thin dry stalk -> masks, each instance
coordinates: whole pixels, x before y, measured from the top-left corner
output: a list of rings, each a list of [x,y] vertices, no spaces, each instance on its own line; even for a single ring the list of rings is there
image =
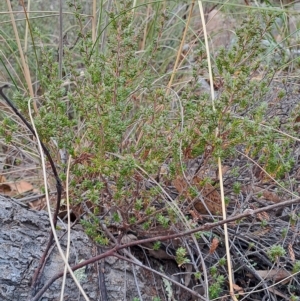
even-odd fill
[[[63,5],[62,0],[60,0],[59,5],[59,79],[62,79],[62,70],[63,52],[63,18],[62,7]]]
[[[215,99],[213,83],[212,72],[212,68],[210,58],[210,53],[208,43],[208,38],[205,21],[204,12],[202,4],[202,1],[198,0],[199,9],[201,17],[202,24],[204,35],[206,50],[207,54],[208,64],[210,83],[212,102],[213,109],[215,112],[215,108],[214,99]],[[229,289],[232,300],[237,301],[237,298],[235,297],[233,285],[233,277],[231,259],[229,242],[229,238],[227,226],[227,223],[224,223],[224,232],[225,244],[227,259],[228,276],[229,284]],[[223,180],[222,165],[220,157],[218,157],[218,163],[220,190],[222,209],[223,220],[227,220],[226,212],[226,208],[224,192],[224,185]],[[219,134],[219,128],[216,128],[216,136],[220,135]]]
[[[96,19],[97,5],[96,7],[97,1],[95,0],[93,0],[92,11],[92,40],[94,44],[96,40],[96,30],[97,28],[96,23]]]
[[[66,256],[66,260],[68,260],[70,251],[70,238],[71,228],[70,211],[69,192],[69,180],[70,174],[71,156],[69,156],[68,164],[67,168],[66,183],[66,195],[67,215],[67,245]],[[61,295],[60,300],[63,301],[64,297],[64,289],[66,280],[67,270],[67,266],[65,265],[64,273],[63,278],[61,291]]]
[[[141,47],[142,52],[145,48],[145,47],[147,36],[147,24],[149,23],[146,23],[144,30],[143,39]],[[151,8],[150,4],[148,4],[146,14],[146,20],[148,20],[150,16],[150,12]]]
[[[21,44],[17,28],[14,16],[11,5],[10,0],[6,0],[8,8],[8,10],[10,14],[11,21],[15,35],[22,64],[23,69],[23,73],[26,81],[30,96],[33,98],[34,96],[34,94],[31,79],[29,68],[25,60],[25,58]],[[37,105],[35,99],[33,102],[34,109],[36,114],[38,114],[38,110]]]
[[[25,34],[24,47],[25,56],[26,62],[28,65],[28,60],[26,59],[28,59],[27,55],[28,49],[28,40],[29,26],[29,22],[26,22]],[[27,16],[29,20],[29,16],[30,6],[31,0],[28,0],[27,9]],[[24,2],[22,1],[23,3],[22,4],[24,5]]]
[[[193,1],[190,6],[189,14],[187,19],[185,28],[181,41],[177,54],[176,60],[174,65],[172,74],[167,87],[166,96],[168,96],[170,92],[170,89],[172,85],[174,79],[178,66],[182,53],[182,51],[184,44],[187,32],[189,28],[189,26],[191,19],[192,14],[195,2],[195,0],[193,0]]]

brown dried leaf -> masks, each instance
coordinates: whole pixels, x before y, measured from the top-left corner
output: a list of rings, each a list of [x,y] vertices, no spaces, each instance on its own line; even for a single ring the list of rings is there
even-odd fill
[[[208,183],[205,183],[203,187],[200,186],[200,182],[202,182],[198,179],[194,179],[194,184],[196,184],[196,180],[198,180],[199,188],[204,199],[205,204],[210,212],[213,214],[221,214],[222,212],[222,207],[220,194],[218,192],[215,187]],[[198,211],[203,214],[207,214],[207,211],[205,207],[202,203],[200,199],[199,201],[194,204],[194,206],[197,210]]]
[[[39,211],[45,208],[46,206],[46,199],[44,198],[42,199],[40,199],[29,202],[28,204],[31,209]]]
[[[203,220],[202,216],[195,210],[189,210],[189,214],[190,213],[192,217],[194,222],[196,222],[200,220]]]
[[[20,182],[11,183],[11,184],[16,192],[18,193],[16,194],[22,194],[33,190],[34,189],[32,185],[29,183],[25,181],[18,181]]]
[[[224,165],[222,165],[222,175],[224,175],[230,170],[230,166]],[[217,170],[218,179],[220,179],[220,176],[218,171]]]
[[[264,227],[266,228],[262,228],[256,231],[252,232],[252,235],[253,237],[258,236],[260,237],[265,235],[269,233],[271,229],[271,227]]]
[[[263,193],[263,197],[267,200],[275,203],[279,203],[281,200],[278,195],[274,193],[267,190],[264,190]]]
[[[221,199],[220,195],[214,186],[208,183],[202,184],[203,180],[202,178],[196,176],[196,177],[192,179],[191,184],[197,187],[203,198],[206,206],[205,207],[201,200],[196,200],[193,205],[198,212],[202,214],[207,214],[207,209],[213,214],[220,214],[222,211]],[[188,192],[188,185],[185,179],[181,178],[182,177],[178,177],[173,181],[173,185],[179,193],[185,196],[191,202],[191,198]]]
[[[269,217],[268,213],[264,211],[265,212],[262,212],[257,214],[257,218],[261,221],[265,220],[268,221],[269,221],[270,218]]]
[[[250,191],[253,191],[253,193],[262,194],[262,197],[267,200],[275,203],[279,203],[281,200],[277,194],[268,190],[262,188],[258,186],[247,186],[246,189]]]
[[[143,160],[145,160],[148,156],[150,152],[150,151],[151,150],[147,149],[145,150],[144,151],[142,157]]]
[[[93,160],[94,155],[93,155],[89,153],[85,152],[81,154],[76,158],[75,157],[74,164],[88,164],[91,160],[92,158]]]
[[[281,269],[277,270],[275,269],[270,271],[268,270],[258,270],[256,271],[258,275],[265,279],[270,280],[277,282],[282,280],[287,277],[291,275],[290,274],[288,271]]]
[[[0,175],[0,183],[5,183],[6,182],[6,178],[2,175]]]
[[[7,183],[4,183],[0,184],[0,193],[8,196],[12,196],[12,190],[11,186]]]
[[[214,237],[211,244],[210,248],[209,253],[210,254],[214,253],[218,246],[219,242],[219,240],[215,237]]]
[[[244,292],[243,288],[234,283],[232,285],[235,292],[239,294],[240,293],[244,293]]]
[[[178,177],[174,180],[173,179],[173,184],[176,189],[177,190],[179,194],[184,194],[182,193],[186,192],[187,184],[182,178]]]
[[[193,266],[192,264],[186,264],[184,265],[185,269],[185,286],[188,287],[190,283],[191,277],[193,273],[192,274]]]
[[[131,234],[124,234],[122,238],[121,239],[121,243],[123,244],[127,244],[138,239],[137,238],[135,235]]]
[[[33,191],[33,186],[29,183],[25,181],[20,181],[18,182],[9,182],[0,184],[0,193],[1,193],[8,196],[14,196],[18,195],[31,191]]]
[[[283,294],[279,291],[272,287],[267,289],[274,294],[278,295],[279,296],[288,301],[291,300],[290,298]]]
[[[293,262],[295,262],[295,255],[292,244],[290,243],[289,242],[288,248],[289,254],[292,261]]]
[[[299,123],[300,121],[300,115],[299,115],[295,118],[294,122],[296,123]]]

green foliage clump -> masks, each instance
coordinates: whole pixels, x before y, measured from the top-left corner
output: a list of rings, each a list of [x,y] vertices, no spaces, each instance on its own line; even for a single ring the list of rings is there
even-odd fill
[[[295,273],[296,273],[300,272],[300,261],[296,261],[293,266],[292,272]]]
[[[182,247],[179,247],[176,251],[176,261],[179,267],[185,264],[185,263],[189,263],[191,261],[186,257],[187,253],[186,249]]]
[[[299,297],[295,296],[296,295],[291,295],[290,298],[291,301],[299,301]]]
[[[222,287],[224,284],[225,279],[223,275],[213,276],[213,282],[209,287],[209,295],[210,299],[214,299],[220,297],[220,295],[222,291]]]
[[[281,257],[285,255],[286,253],[285,249],[282,246],[278,245],[273,245],[268,251],[267,253],[271,261],[272,260],[274,262],[280,258],[278,257]]]

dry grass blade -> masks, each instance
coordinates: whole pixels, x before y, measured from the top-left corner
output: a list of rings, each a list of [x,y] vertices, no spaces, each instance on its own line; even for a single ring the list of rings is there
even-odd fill
[[[19,53],[21,59],[23,70],[24,75],[27,85],[28,90],[31,97],[34,98],[34,93],[33,91],[31,77],[29,68],[27,63],[26,62],[25,58],[21,44],[19,36],[17,27],[12,9],[11,5],[10,0],[6,0],[9,12],[10,12],[11,22],[13,26],[15,36],[18,47]],[[33,102],[34,106],[35,113],[38,113],[38,110],[36,102],[35,101]]]
[[[181,41],[180,45],[177,52],[176,60],[173,67],[173,71],[167,87],[166,94],[167,96],[170,92],[170,91],[178,66],[182,54],[182,50],[184,45],[186,36],[189,26],[193,10],[195,4],[195,0],[193,0],[189,7],[189,14],[187,19],[186,24]]]
[[[210,59],[210,55],[207,35],[203,8],[202,1],[198,1],[204,34],[206,50],[207,53],[210,82],[211,94],[212,105],[214,112],[215,110],[214,98],[215,100],[214,92],[212,74],[212,69]],[[230,292],[231,298],[235,301],[238,299],[235,297],[233,285],[234,283],[232,272],[231,258],[230,254],[229,239],[227,227],[227,224],[224,224],[224,228],[225,242],[227,259],[228,271],[229,282]],[[222,208],[223,220],[226,220],[226,207],[225,203],[223,177],[222,165],[220,157],[218,157],[219,180],[221,193],[221,200]],[[216,128],[216,138],[219,134],[219,128]]]
[[[67,169],[66,188],[66,193],[67,213],[67,241],[66,258],[67,262],[69,258],[70,248],[70,242],[71,236],[70,238],[71,232],[70,208],[69,191],[69,185],[70,171],[71,161],[72,157],[70,155],[69,157]],[[64,299],[64,291],[67,273],[67,266],[65,265],[64,273],[63,278],[61,292],[61,301],[65,300]]]

